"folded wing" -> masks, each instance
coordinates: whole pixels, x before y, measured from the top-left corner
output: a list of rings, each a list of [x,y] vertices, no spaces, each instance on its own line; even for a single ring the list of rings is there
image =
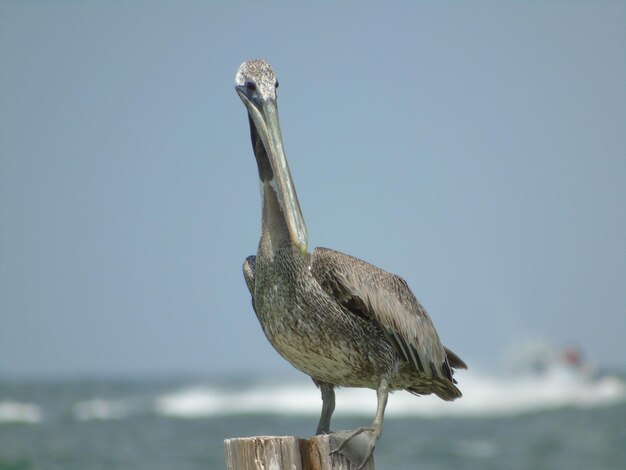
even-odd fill
[[[465,363],[456,355],[442,345],[430,317],[402,278],[356,258],[336,251],[324,248],[317,248],[312,252],[310,265],[311,273],[327,293],[334,297],[342,306],[356,315],[362,315],[378,324],[400,356],[409,363],[424,377],[449,381],[451,398],[461,395],[453,384],[453,368],[466,368]]]

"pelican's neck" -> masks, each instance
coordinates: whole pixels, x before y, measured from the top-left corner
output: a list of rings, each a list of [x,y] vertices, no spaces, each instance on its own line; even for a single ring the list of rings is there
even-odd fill
[[[272,185],[272,180],[261,182],[262,202],[262,222],[261,237],[258,256],[268,257],[273,259],[279,247],[286,243],[291,243],[289,232],[286,221],[278,200],[276,192]]]

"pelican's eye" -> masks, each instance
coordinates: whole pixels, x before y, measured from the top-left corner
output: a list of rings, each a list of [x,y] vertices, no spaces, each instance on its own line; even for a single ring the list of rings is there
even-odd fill
[[[245,84],[246,90],[251,92],[256,91],[257,87],[255,83],[250,81],[247,81]]]
[[[275,88],[277,89],[279,87],[279,83],[277,80],[275,83]]]

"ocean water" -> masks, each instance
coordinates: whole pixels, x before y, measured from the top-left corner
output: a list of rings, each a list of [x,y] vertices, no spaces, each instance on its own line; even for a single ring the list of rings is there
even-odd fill
[[[78,380],[0,380],[0,470],[36,469],[57,470],[89,469],[178,470],[224,469],[223,440],[230,437],[261,435],[285,435],[310,436],[316,426],[321,404],[318,391],[310,381],[293,382],[252,380],[166,379],[92,379]],[[458,378],[465,397],[450,404],[432,397],[417,397],[397,391],[390,397],[383,435],[375,451],[376,467],[380,469],[626,469],[626,384],[622,376],[587,377],[562,370],[540,375],[501,376],[461,373]],[[349,429],[370,423],[375,409],[375,393],[369,390],[343,389],[338,392],[333,429]]]

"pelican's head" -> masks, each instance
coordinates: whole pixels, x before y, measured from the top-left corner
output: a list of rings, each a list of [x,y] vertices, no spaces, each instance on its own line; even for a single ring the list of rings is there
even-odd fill
[[[241,97],[245,96],[249,100],[257,103],[261,100],[276,100],[276,90],[278,83],[276,76],[270,64],[263,60],[251,60],[245,62],[240,66],[235,79],[237,91]]]

